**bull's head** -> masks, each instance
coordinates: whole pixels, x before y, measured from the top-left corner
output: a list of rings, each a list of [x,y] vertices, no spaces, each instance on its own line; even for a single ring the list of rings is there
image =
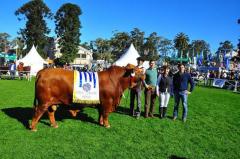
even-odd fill
[[[136,86],[138,82],[143,81],[145,78],[145,74],[143,73],[143,69],[139,68],[134,65],[130,64],[129,63],[126,67],[125,65],[126,71],[127,69],[125,76],[126,78],[126,76],[130,76],[130,82],[129,87],[132,88]]]

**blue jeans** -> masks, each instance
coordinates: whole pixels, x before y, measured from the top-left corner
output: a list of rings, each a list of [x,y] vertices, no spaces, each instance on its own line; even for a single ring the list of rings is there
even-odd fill
[[[17,73],[13,70],[11,70],[10,73],[10,77],[13,81],[15,78],[15,73]]]
[[[174,98],[175,102],[174,107],[173,117],[177,117],[178,115],[178,111],[180,100],[181,99],[183,107],[183,111],[182,118],[183,119],[187,117],[188,107],[187,102],[188,94],[183,91],[179,92],[174,92]]]

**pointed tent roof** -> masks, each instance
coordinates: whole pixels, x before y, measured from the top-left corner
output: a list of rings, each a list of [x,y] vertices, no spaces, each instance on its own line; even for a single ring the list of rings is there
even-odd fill
[[[33,45],[31,49],[28,54],[26,54],[23,58],[18,60],[17,63],[17,64],[21,62],[25,63],[24,64],[24,66],[31,66],[31,70],[30,74],[32,75],[36,75],[39,70],[43,69],[45,63],[46,65],[47,63],[38,53],[34,45]]]
[[[140,57],[139,53],[138,53],[133,44],[131,44],[127,51],[114,63],[118,66],[127,66],[125,65],[130,64],[137,65],[137,60],[135,60],[139,57]]]

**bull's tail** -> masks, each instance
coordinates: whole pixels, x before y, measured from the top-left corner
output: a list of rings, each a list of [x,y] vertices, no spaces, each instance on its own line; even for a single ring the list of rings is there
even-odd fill
[[[33,104],[33,105],[35,108],[37,104],[36,93],[35,94]]]
[[[36,107],[38,103],[37,102],[37,97],[36,99],[37,93],[37,85],[39,78],[40,74],[39,76],[39,73],[37,73],[35,83],[35,92],[34,97],[33,106]]]

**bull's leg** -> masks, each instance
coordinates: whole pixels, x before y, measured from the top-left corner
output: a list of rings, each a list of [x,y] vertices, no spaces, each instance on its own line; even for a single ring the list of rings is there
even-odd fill
[[[103,119],[103,115],[101,113],[99,116],[99,123],[102,127],[104,124]]]
[[[103,126],[104,125],[103,118],[103,113],[99,107],[98,109],[99,115],[99,119],[98,120],[100,125]]]
[[[99,125],[103,126],[103,115],[102,111],[98,110],[99,115],[98,119]]]
[[[50,122],[50,125],[55,128],[58,128],[58,125],[56,121],[55,120],[55,112],[57,108],[54,104],[52,107],[51,105],[51,109],[48,109],[48,114]]]
[[[103,123],[104,127],[109,128],[110,128],[110,123],[109,125],[108,118],[109,112],[104,112],[103,115]]]
[[[30,127],[31,130],[33,131],[37,131],[36,126],[39,120],[44,113],[47,109],[47,106],[43,105],[39,106],[37,106],[36,105],[35,110],[32,120]]]

